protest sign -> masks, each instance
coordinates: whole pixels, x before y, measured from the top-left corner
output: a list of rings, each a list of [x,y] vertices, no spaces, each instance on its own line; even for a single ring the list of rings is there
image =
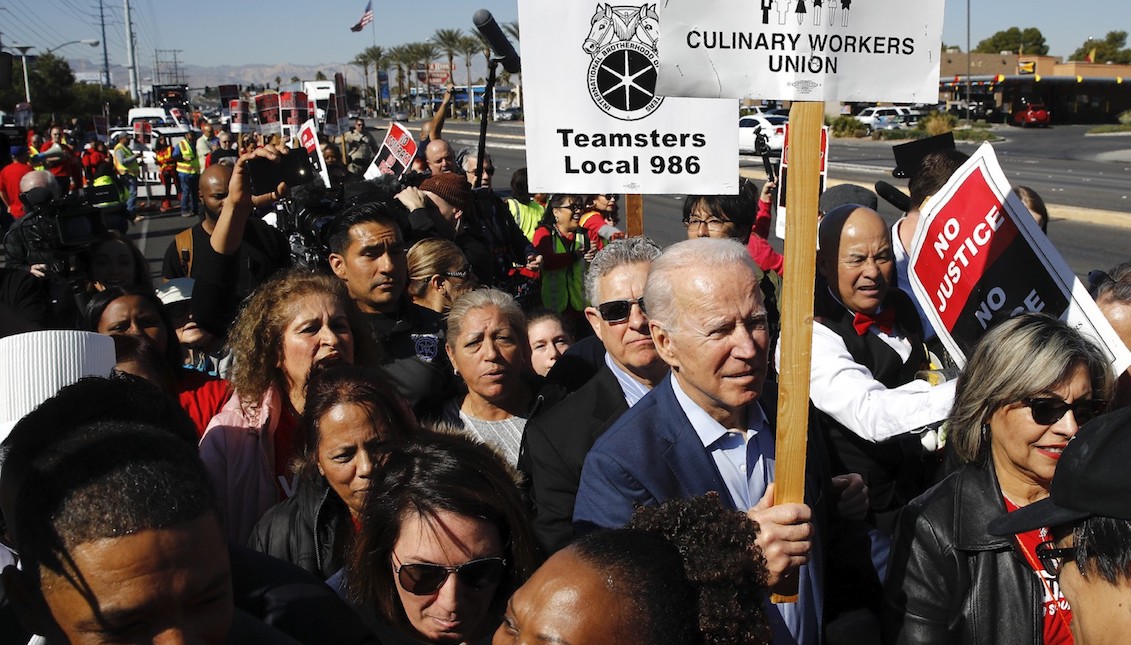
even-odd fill
[[[103,141],[107,141],[109,137],[109,121],[107,117],[103,115],[95,115],[91,117],[92,124],[98,139]]]
[[[519,18],[523,33],[553,34],[553,38],[537,38],[523,43],[523,77],[529,183],[533,192],[614,193],[662,194],[666,193],[733,194],[738,191],[737,101],[667,98],[655,94],[657,54],[655,35],[657,16],[654,4],[630,0],[616,6],[598,2],[547,3],[537,0],[519,0]]]
[[[1008,184],[990,144],[986,143],[953,175],[948,183],[929,201],[918,224],[910,254],[910,282],[916,296],[948,352],[961,367],[974,344],[990,326],[1025,311],[1043,312],[1063,320],[1107,349],[1115,373],[1122,373],[1131,363],[1131,354],[1099,311],[1083,284],[1078,280]]]
[[[333,98],[336,102],[337,114],[338,121],[337,122],[339,132],[343,134],[349,131],[349,122],[347,108],[347,88],[344,76],[341,72],[337,72],[334,77],[335,91]]]
[[[266,135],[277,134],[281,134],[281,128],[279,118],[279,94],[274,92],[256,95],[255,99],[256,109],[259,120],[259,131]]]
[[[298,132],[301,126],[309,117],[308,100],[305,92],[291,92],[280,92],[280,108],[282,136],[285,141],[290,141]]]
[[[153,128],[150,122],[143,120],[134,121],[134,138],[137,144],[149,147],[153,142]]]
[[[364,173],[364,178],[368,180],[387,174],[391,174],[399,178],[410,168],[417,151],[417,144],[409,129],[399,123],[392,123],[378,153]]]
[[[338,102],[335,94],[330,94],[325,111],[325,117],[323,127],[323,133],[333,138],[346,131],[340,125],[338,115]]]
[[[318,142],[318,126],[316,120],[312,118],[304,122],[299,130],[298,136],[301,146],[305,149],[309,156],[313,165],[321,178],[325,186],[330,186],[330,181],[323,153],[321,147]]]
[[[230,128],[232,133],[237,134],[252,132],[254,131],[253,127],[250,122],[249,113],[249,101],[240,99],[229,100]]]
[[[786,124],[786,141],[782,151],[777,177],[777,190],[775,234],[779,239],[786,239],[786,206],[787,202],[789,166],[788,162],[789,134],[789,125]],[[818,190],[818,196],[825,191],[827,178],[827,165],[829,141],[828,126],[822,126],[820,146],[820,174]]]
[[[880,101],[934,103],[937,99],[944,0],[922,0],[918,2],[877,2],[836,0],[666,0],[659,9],[660,66],[656,92],[663,96],[738,97],[818,101]]]
[[[230,117],[230,109],[231,101],[235,100],[239,98],[239,85],[227,84],[218,86],[219,101],[221,109],[221,117]]]

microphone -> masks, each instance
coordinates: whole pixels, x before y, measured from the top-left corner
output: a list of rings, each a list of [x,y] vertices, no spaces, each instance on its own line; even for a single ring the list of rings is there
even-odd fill
[[[513,75],[521,72],[521,59],[493,17],[490,11],[485,9],[480,9],[473,15],[473,22],[476,28],[488,43],[491,49],[502,64],[505,70]]]
[[[875,192],[887,202],[902,212],[909,212],[912,208],[911,199],[901,190],[888,182],[880,180],[875,183]]]

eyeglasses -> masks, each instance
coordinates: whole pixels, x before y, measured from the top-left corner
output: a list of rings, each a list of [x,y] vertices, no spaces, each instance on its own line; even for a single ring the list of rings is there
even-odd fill
[[[1035,550],[1036,555],[1046,572],[1056,580],[1059,576],[1061,569],[1066,562],[1074,561],[1076,557],[1076,550],[1074,547],[1064,548],[1057,548],[1054,541],[1049,540],[1038,544]]]
[[[487,176],[493,176],[497,170],[492,166],[488,166],[483,169],[483,174]],[[474,176],[476,173],[476,169],[466,170],[466,174]]]
[[[1029,408],[1034,422],[1040,425],[1051,425],[1056,423],[1070,410],[1072,411],[1076,422],[1082,424],[1104,412],[1106,405],[1106,401],[1093,399],[1079,399],[1070,404],[1058,398],[1052,397],[1034,397],[1021,400],[1023,404]]]
[[[564,204],[552,207],[555,208],[567,209],[576,214],[583,212],[584,208],[581,204],[574,204]]]
[[[634,303],[640,307],[642,313],[646,314],[645,303],[642,297],[634,299],[611,300],[597,305],[597,309],[602,319],[608,323],[619,323],[628,320],[631,315],[631,308]]]
[[[723,220],[715,218],[704,219],[696,218],[689,218],[683,222],[687,228],[691,228],[698,229],[702,226],[706,226],[709,232],[721,232],[727,224],[731,224],[731,220]]]
[[[606,198],[607,200],[611,200],[615,201],[620,197],[616,194],[603,194],[602,196]]]
[[[490,557],[470,561],[453,567],[427,563],[399,563],[395,570],[400,584],[406,591],[415,595],[427,595],[437,592],[446,582],[449,576],[454,573],[462,583],[476,590],[482,590],[499,583],[505,571],[506,560],[501,557]],[[399,560],[394,552],[393,559]]]

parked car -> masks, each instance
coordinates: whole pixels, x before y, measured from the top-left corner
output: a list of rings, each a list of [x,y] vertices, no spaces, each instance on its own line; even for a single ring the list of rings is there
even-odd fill
[[[1027,104],[1020,110],[1014,113],[1012,117],[1012,123],[1017,126],[1026,127],[1030,126],[1047,127],[1051,121],[1051,114],[1043,104]]]
[[[788,118],[778,115],[770,115],[765,116],[751,115],[739,118],[739,152],[747,154],[758,154],[756,143],[758,132],[765,134],[771,155],[780,156],[785,140],[785,127],[788,122]]]
[[[892,106],[878,106],[864,109],[855,117],[865,128],[868,133],[874,130],[891,129],[899,129],[905,126],[911,116],[911,112],[907,108]]]
[[[400,122],[406,121],[410,120],[410,116],[408,112],[403,110],[397,110],[392,113],[392,120]]]
[[[499,110],[497,116],[497,121],[519,121],[524,119],[522,108],[513,107]]]

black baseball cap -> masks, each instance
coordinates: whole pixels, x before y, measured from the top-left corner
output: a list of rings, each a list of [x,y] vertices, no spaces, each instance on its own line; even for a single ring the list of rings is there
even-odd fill
[[[1049,497],[998,517],[988,524],[989,534],[1005,536],[1074,522],[1093,516],[1100,516],[1131,521],[1131,408],[1124,408],[1095,418],[1083,426],[1065,449],[1059,461],[1051,484]]]

